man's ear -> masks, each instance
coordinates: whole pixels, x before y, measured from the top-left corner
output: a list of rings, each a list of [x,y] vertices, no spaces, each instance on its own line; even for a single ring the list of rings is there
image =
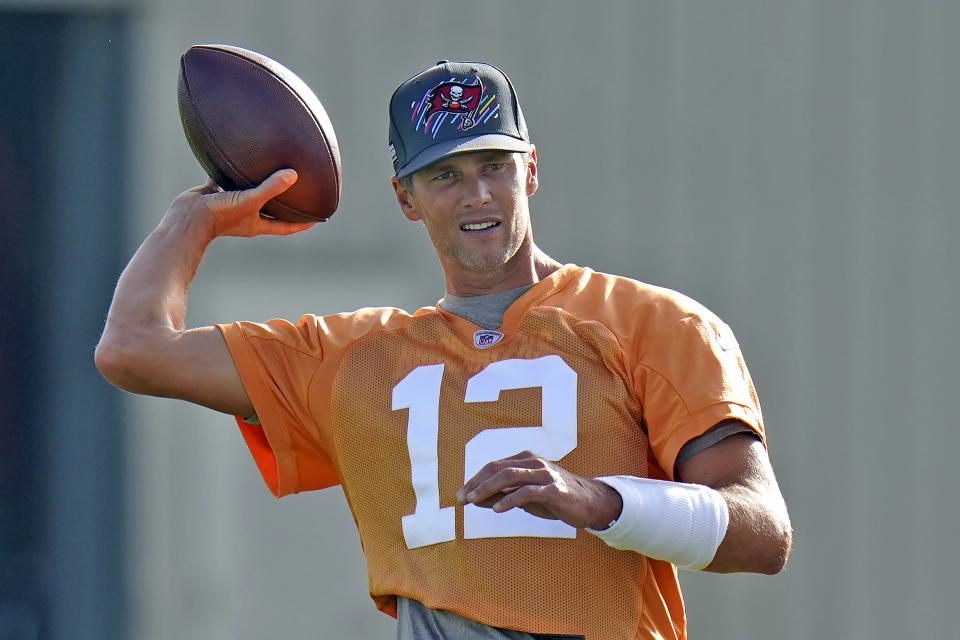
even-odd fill
[[[537,190],[539,185],[537,171],[537,158],[536,149],[533,148],[526,157],[526,193],[528,197],[532,196]]]
[[[405,217],[412,221],[420,221],[422,217],[417,206],[411,190],[406,184],[394,175],[391,179],[391,184],[394,190],[397,201]]]

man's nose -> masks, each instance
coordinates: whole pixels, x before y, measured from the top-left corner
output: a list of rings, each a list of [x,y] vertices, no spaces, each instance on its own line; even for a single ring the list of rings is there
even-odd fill
[[[463,206],[469,208],[479,208],[491,201],[491,191],[487,182],[482,176],[473,176],[463,180]]]

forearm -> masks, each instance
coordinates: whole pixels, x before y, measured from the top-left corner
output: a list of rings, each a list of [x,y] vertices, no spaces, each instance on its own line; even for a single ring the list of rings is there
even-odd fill
[[[712,560],[705,570],[715,572],[741,572],[778,573],[785,565],[792,542],[792,531],[787,509],[764,446],[758,439],[747,433],[730,435],[719,443],[701,452],[679,466],[677,474],[682,481],[710,486],[720,493],[726,503],[729,517],[727,531]]]
[[[785,566],[792,542],[792,530],[786,507],[780,496],[779,490],[759,492],[741,484],[717,489],[727,503],[729,518],[727,531],[712,561],[704,570],[718,573],[741,572],[752,572],[770,574],[777,573]]]
[[[608,485],[622,497],[622,508],[614,521],[598,529],[587,529],[615,549],[634,551],[655,559],[667,561],[684,569],[702,570],[711,563],[727,531],[728,517],[727,502],[719,492],[707,486],[623,475],[598,477],[596,480]]]
[[[785,566],[792,540],[792,532],[787,510],[762,443],[751,434],[734,434],[691,458],[680,466],[678,475],[681,483],[623,476],[597,478],[615,488],[622,496],[622,510],[613,526],[594,532],[609,545],[619,549],[627,549],[689,569],[701,569],[714,572],[736,572],[777,573]]]
[[[138,363],[146,368],[149,362],[145,354],[162,347],[155,343],[173,339],[184,327],[188,290],[207,247],[214,236],[208,220],[200,216],[191,216],[181,211],[171,210],[138,249],[119,279],[96,356],[97,363],[106,377],[116,384],[135,391],[149,393],[149,389],[130,388],[137,385],[138,376],[131,369],[131,363]]]
[[[213,237],[208,222],[172,211],[166,216],[139,248],[121,275],[108,316],[108,328],[111,323],[131,324],[139,327],[183,329],[186,310],[187,292],[205,252]]]

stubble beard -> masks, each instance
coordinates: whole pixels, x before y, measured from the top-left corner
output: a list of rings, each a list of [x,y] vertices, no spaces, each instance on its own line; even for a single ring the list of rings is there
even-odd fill
[[[516,255],[523,243],[525,236],[521,216],[515,216],[511,221],[513,228],[505,245],[495,250],[482,251],[472,250],[464,243],[459,243],[446,236],[439,230],[430,225],[426,225],[429,234],[442,263],[445,257],[463,269],[475,273],[489,273],[502,267]]]

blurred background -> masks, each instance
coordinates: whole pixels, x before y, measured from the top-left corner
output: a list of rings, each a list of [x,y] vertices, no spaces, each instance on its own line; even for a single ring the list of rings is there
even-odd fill
[[[691,638],[956,638],[959,434],[952,404],[958,392],[960,137],[955,119],[960,107],[960,3],[934,0],[527,1],[445,2],[246,0],[0,0],[0,298],[0,639],[123,639],[393,638],[396,624],[371,605],[357,535],[339,489],[274,500],[262,483],[231,418],[174,401],[127,396],[101,381],[91,357],[120,270],[178,192],[205,180],[181,133],[175,95],[179,56],[193,43],[217,42],[241,45],[279,60],[313,86],[337,128],[345,174],[342,205],[331,221],[296,237],[216,241],[206,258],[191,294],[190,325],[336,312],[370,305],[429,306],[444,293],[438,264],[423,230],[403,219],[389,189],[386,105],[395,85],[440,58],[488,60],[505,69],[516,85],[539,154],[541,189],[531,202],[538,244],[554,257],[680,290],[705,303],[735,328],[761,394],[773,461],[797,531],[791,565],[778,577],[683,573]]]

